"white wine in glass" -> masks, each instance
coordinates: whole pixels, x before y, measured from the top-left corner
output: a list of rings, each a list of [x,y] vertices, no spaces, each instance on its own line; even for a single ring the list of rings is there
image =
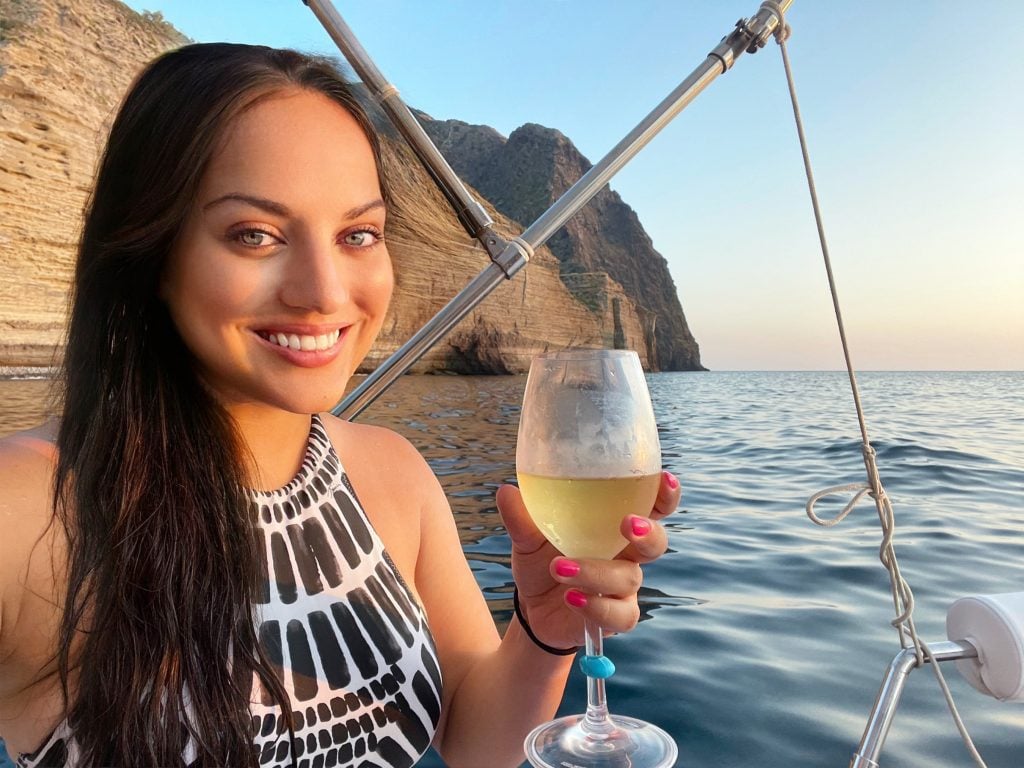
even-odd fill
[[[547,353],[533,358],[526,386],[518,434],[516,458],[518,482],[528,513],[548,540],[565,555],[574,558],[612,559],[628,544],[618,529],[627,514],[650,515],[660,485],[661,459],[657,430],[644,375],[636,352],[624,350],[576,350]],[[525,748],[530,764],[540,768],[672,768],[678,749],[667,733],[647,722],[608,714],[604,683],[615,667],[603,656],[601,627],[587,621],[585,655],[580,662],[588,680],[587,713],[566,717],[539,726],[526,739]]]

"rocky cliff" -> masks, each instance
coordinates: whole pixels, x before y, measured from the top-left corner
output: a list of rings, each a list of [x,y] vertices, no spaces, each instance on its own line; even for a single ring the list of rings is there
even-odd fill
[[[0,365],[48,365],[59,355],[77,233],[107,126],[125,89],[143,63],[185,39],[156,15],[139,15],[114,0],[0,0]],[[695,343],[690,356],[678,351],[693,343],[684,323],[674,325],[648,285],[675,294],[667,270],[641,262],[630,273],[618,256],[649,240],[638,225],[628,230],[615,222],[635,216],[598,199],[603,214],[575,217],[570,233],[538,253],[528,268],[495,292],[417,365],[416,371],[521,372],[534,352],[573,344],[637,348],[649,368],[699,368]],[[402,144],[386,139],[386,166],[398,204],[392,213],[388,236],[397,276],[395,300],[381,336],[365,365],[371,368],[388,355],[487,264],[486,254],[464,234],[442,197]],[[543,167],[544,150],[524,154],[510,167],[509,152],[534,133],[545,142],[556,133],[526,125],[507,140],[487,128],[467,127],[457,167],[473,186],[487,186],[488,167],[507,182],[516,167],[530,183],[520,184],[526,197],[516,203],[504,192],[490,210],[500,232],[514,235],[576,177],[562,155]],[[463,165],[475,151],[481,164],[468,172]],[[604,214],[616,225],[605,232]],[[541,180],[547,171],[555,172],[546,186]],[[496,183],[486,189],[505,189],[507,184]]]
[[[651,364],[663,370],[702,370],[698,346],[688,327],[666,260],[656,250],[633,210],[615,192],[605,187],[547,242],[550,249],[559,259],[563,281],[577,297],[586,301],[596,277],[603,275],[621,285],[636,305],[645,327]],[[506,139],[489,127],[471,125],[455,120],[433,120],[421,114],[421,123],[458,174],[482,193],[499,211],[516,221],[528,226],[593,166],[560,131],[529,123],[516,130]]]
[[[47,365],[52,361],[61,341],[72,269],[73,248],[108,119],[136,71],[157,53],[185,42],[185,38],[157,18],[145,18],[116,2],[59,2],[43,0],[0,0],[0,365]]]

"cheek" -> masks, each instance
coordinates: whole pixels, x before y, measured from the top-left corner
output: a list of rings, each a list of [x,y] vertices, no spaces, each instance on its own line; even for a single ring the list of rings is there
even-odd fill
[[[394,275],[389,256],[385,258],[384,262],[370,274],[366,275],[364,286],[364,293],[367,304],[371,306],[375,312],[382,316],[387,311],[394,289]]]
[[[259,280],[245,262],[234,262],[213,258],[203,259],[200,254],[191,254],[173,262],[168,274],[162,283],[161,294],[179,331],[190,347],[204,337],[221,335],[221,326],[235,319],[244,319],[248,307],[259,293]]]
[[[382,294],[384,305],[386,310],[390,303],[393,293],[395,285],[394,274],[389,261],[387,272],[386,284],[382,290]]]

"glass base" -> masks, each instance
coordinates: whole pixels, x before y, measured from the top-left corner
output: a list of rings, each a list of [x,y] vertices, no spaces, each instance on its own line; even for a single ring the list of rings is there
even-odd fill
[[[640,720],[622,716],[610,716],[611,728],[605,733],[595,734],[585,732],[581,726],[584,715],[572,715],[546,723],[533,730],[527,737],[524,744],[527,759],[534,768],[673,768],[678,754],[676,743],[660,728]]]

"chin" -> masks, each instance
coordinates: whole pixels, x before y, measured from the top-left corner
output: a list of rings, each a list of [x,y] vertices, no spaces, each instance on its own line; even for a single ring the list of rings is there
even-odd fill
[[[344,398],[354,367],[350,360],[338,360],[333,364],[318,368],[306,368],[290,367],[283,370],[261,370],[262,375],[253,374],[232,379],[225,377],[219,381],[223,386],[213,384],[212,388],[220,393],[224,404],[231,411],[234,404],[248,409],[275,410],[296,414],[309,414],[329,411]]]
[[[340,389],[336,391],[332,390],[325,394],[308,394],[298,397],[295,392],[281,398],[273,403],[283,410],[298,414],[310,414],[328,411],[340,402],[344,396],[344,390]]]
[[[294,371],[297,375],[290,376],[275,387],[274,395],[270,402],[285,410],[295,413],[313,414],[330,410],[344,398],[352,373],[352,367],[349,362],[317,369],[309,369]]]

